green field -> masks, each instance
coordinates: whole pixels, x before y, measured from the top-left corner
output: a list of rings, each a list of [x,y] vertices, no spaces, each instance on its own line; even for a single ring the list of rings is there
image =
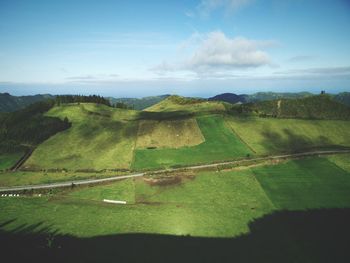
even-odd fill
[[[42,222],[41,228],[47,226],[52,231],[57,230],[59,233],[82,237],[127,233],[145,233],[221,237],[233,237],[250,231],[248,224],[254,220],[275,212],[279,210],[298,210],[343,207],[350,207],[350,195],[348,190],[350,186],[350,174],[337,166],[326,158],[316,158],[288,161],[277,165],[257,167],[238,171],[186,173],[179,173],[161,177],[149,177],[125,180],[111,184],[67,190],[40,197],[32,197],[0,198],[0,205],[1,209],[0,222],[15,219],[12,223],[3,227],[8,231],[24,224],[32,225]],[[127,200],[127,205],[115,205],[102,203],[102,199]],[[40,229],[32,229],[33,233]]]
[[[243,118],[231,117],[226,119],[227,122],[235,131],[251,148],[255,150],[257,154],[272,154],[284,152],[288,152],[302,150],[306,150],[319,147],[342,147],[346,146],[350,147],[350,138],[349,134],[350,126],[350,121],[326,120],[312,120],[290,119],[262,118],[247,117]]]
[[[264,189],[271,200],[278,209],[288,209],[292,210],[324,208],[335,208],[350,207],[350,174],[337,166],[325,158],[308,158],[300,160],[290,161],[286,163],[274,166],[261,167],[253,169],[254,174]]]
[[[22,152],[15,152],[17,153],[12,153],[0,154],[0,170],[5,170],[11,168],[14,164],[15,166],[16,162],[25,154]]]
[[[232,132],[225,124],[224,119],[220,116],[203,116],[197,118],[198,125],[206,141],[194,147],[184,147],[176,149],[136,149],[133,167],[135,169],[155,168],[168,167],[176,165],[186,165],[227,160],[245,156],[252,153]]]
[[[110,185],[79,189],[70,192],[58,194],[48,197],[39,197],[0,198],[1,213],[0,222],[16,218],[15,223],[7,227],[14,227],[21,224],[34,224],[38,222],[43,222],[54,229],[58,229],[60,233],[68,233],[77,236],[91,236],[116,233],[155,233],[181,235],[210,236],[235,236],[249,231],[248,224],[251,220],[270,212],[273,208],[270,202],[250,171],[243,172],[225,172],[218,174],[202,173],[190,179],[185,176],[179,181],[172,185],[152,185],[142,179],[126,180]],[[130,204],[123,206],[119,206],[101,203],[103,198],[125,200]]]
[[[339,167],[346,171],[350,173],[350,154],[343,154],[339,155],[335,155],[328,157],[328,161],[329,160],[335,164]]]
[[[71,104],[55,107],[48,112],[47,115],[59,117],[63,119],[66,117],[73,123],[71,128],[59,133],[42,143],[23,166],[24,169],[65,169],[69,170],[90,169],[94,170],[115,169],[129,169],[132,160],[137,130],[137,122],[133,120],[136,115],[136,111],[115,109],[102,105],[81,103],[80,105],[75,104]]]

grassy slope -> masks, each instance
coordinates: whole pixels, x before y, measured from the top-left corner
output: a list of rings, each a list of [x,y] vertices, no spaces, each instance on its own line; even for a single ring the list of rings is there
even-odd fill
[[[251,118],[229,118],[228,122],[231,126],[243,140],[259,154],[265,154],[301,150],[319,146],[350,146],[350,138],[349,134],[350,126],[350,121],[326,120],[309,120],[287,119],[261,118]]]
[[[270,212],[273,208],[271,204],[258,183],[249,171],[239,173],[235,172],[224,172],[214,176],[212,173],[202,173],[184,184],[169,186],[150,186],[141,179],[133,180],[126,180],[109,185],[75,190],[75,191],[48,199],[47,197],[33,198],[0,199],[1,212],[0,221],[17,218],[13,226],[23,223],[31,223],[42,222],[63,233],[70,233],[77,236],[90,236],[115,233],[155,233],[183,235],[188,234],[198,236],[235,236],[249,231],[247,224],[253,219]],[[131,204],[124,206],[107,205],[100,201],[105,198],[127,200]],[[135,201],[142,199],[143,203]]]
[[[0,154],[0,170],[5,170],[11,168],[12,166],[16,164],[16,162],[25,154],[22,152],[18,152],[14,153]]]
[[[218,116],[206,116],[204,117],[198,117],[197,121],[202,133],[205,138],[205,142],[199,145],[191,147],[184,147],[177,149],[139,149],[135,150],[135,157],[133,165],[134,169],[152,168],[167,167],[175,165],[185,165],[209,162],[232,159],[239,157],[244,157],[251,152],[232,132],[229,128],[226,127],[222,117]]]
[[[350,174],[332,163],[325,158],[306,158],[308,159],[297,160],[274,166],[261,167],[253,169],[254,173],[269,197],[276,207],[280,209],[287,209],[294,210],[318,208],[350,207]]]
[[[138,131],[137,146],[139,148],[155,147],[158,148],[160,147],[165,148],[178,148],[180,147],[197,145],[203,142],[204,138],[197,124],[196,119],[192,118],[190,119],[186,119],[166,121],[146,120],[140,122]]]
[[[52,137],[39,146],[34,152],[28,161],[24,164],[24,168],[63,168],[71,170],[86,169],[93,169],[97,170],[122,168],[123,169],[128,169],[131,163],[134,144],[136,139],[137,123],[134,121],[128,121],[133,119],[135,115],[135,111],[115,109],[103,105],[89,104],[81,104],[79,105],[69,105],[59,106],[54,108],[48,112],[48,116],[56,116],[62,118],[67,117],[73,124],[71,128]]]
[[[345,105],[334,100],[331,96],[325,95],[319,95],[317,96],[312,96],[303,98],[295,99],[284,99],[269,101],[263,101],[252,104],[243,105],[243,107],[250,108],[258,114],[265,114],[269,116],[275,116],[283,118],[291,118],[314,119],[341,119],[350,120],[350,108]]]
[[[165,112],[179,111],[183,111],[195,113],[198,112],[222,112],[226,110],[223,102],[210,101],[210,102],[206,101],[176,96],[170,96],[162,101],[144,110],[146,111],[155,112],[160,112],[167,111]]]
[[[329,155],[328,160],[332,162],[342,169],[350,173],[350,154],[343,154],[341,155],[336,155],[330,156]]]

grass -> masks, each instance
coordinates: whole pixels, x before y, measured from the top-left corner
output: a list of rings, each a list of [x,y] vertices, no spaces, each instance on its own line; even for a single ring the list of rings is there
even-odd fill
[[[189,112],[193,113],[202,112],[224,112],[226,109],[224,103],[215,101],[206,101],[187,98],[176,96],[171,96],[150,107],[145,109],[145,111],[156,112],[173,112],[177,111],[182,112]]]
[[[0,170],[4,170],[9,169],[14,165],[16,164],[16,162],[25,154],[22,152],[14,152],[16,153],[12,153],[0,154]]]
[[[333,155],[328,157],[328,160],[332,162],[337,165],[337,166],[350,173],[350,154],[342,154],[340,155]]]
[[[329,161],[327,158],[308,158],[304,159],[291,161],[279,165],[254,168],[253,171],[256,177],[271,200],[278,209],[282,209],[299,210],[315,208],[335,208],[350,207],[350,174]]]
[[[350,126],[350,121],[328,120],[310,120],[263,118],[256,118],[252,117],[242,118],[237,118],[229,117],[226,121],[244,141],[258,154],[272,154],[284,152],[291,152],[301,150],[306,150],[319,147],[339,147],[350,146],[350,138],[349,134]]]
[[[180,147],[197,145],[203,142],[204,140],[203,136],[197,124],[196,119],[192,118],[190,119],[186,119],[166,121],[146,120],[140,121],[138,132],[137,144],[137,148],[178,148]]]
[[[56,135],[48,139],[37,148],[27,162],[22,166],[26,169],[65,169],[69,170],[90,169],[94,170],[113,169],[129,169],[133,155],[133,150],[136,140],[137,122],[133,120],[136,115],[136,111],[116,109],[101,105],[81,103],[80,105],[74,104],[59,106],[54,108],[48,112],[48,116],[56,116],[62,119],[66,117],[73,123],[71,128]]]
[[[38,197],[0,198],[0,205],[2,212],[0,216],[0,221],[16,218],[15,223],[11,227],[22,224],[34,224],[41,221],[53,229],[58,229],[60,233],[67,233],[77,236],[93,236],[106,234],[131,233],[151,233],[198,236],[235,236],[249,231],[248,223],[252,220],[270,212],[273,208],[270,202],[254,177],[249,171],[239,172],[223,172],[219,174],[203,173],[174,185],[161,186],[151,185],[142,179],[126,180],[109,185],[78,189],[48,197]],[[103,198],[129,201],[127,205],[121,206],[106,204],[101,202]]]
[[[148,168],[159,168],[170,167],[176,165],[186,165],[226,160],[240,157],[244,157],[251,152],[232,132],[226,125],[222,117],[218,116],[203,116],[197,118],[197,122],[206,141],[196,146],[188,147],[184,147],[176,149],[135,149],[135,159],[133,164],[133,168],[138,170]]]
[[[326,158],[319,158],[315,157],[285,162],[272,166],[258,167],[237,171],[185,173],[178,173],[171,176],[138,178],[125,180],[106,185],[77,188],[39,197],[0,197],[0,222],[16,219],[13,223],[1,227],[8,231],[13,230],[20,226],[42,223],[41,227],[49,227],[52,231],[56,230],[60,233],[81,237],[87,237],[127,233],[144,233],[199,236],[212,237],[233,237],[250,232],[248,224],[257,219],[280,210],[303,210],[325,208],[350,207],[350,195],[348,190],[350,186],[350,174],[341,169]],[[114,205],[103,203],[101,199],[127,200],[127,205]],[[41,229],[32,229],[33,233]]]

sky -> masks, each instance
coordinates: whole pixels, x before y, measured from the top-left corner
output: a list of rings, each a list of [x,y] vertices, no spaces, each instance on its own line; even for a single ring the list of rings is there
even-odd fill
[[[0,92],[8,92],[15,95],[30,95],[40,93],[63,94],[95,94],[118,97],[140,97],[164,94],[207,97],[225,92],[242,93],[248,94],[263,91],[290,92],[308,91],[318,93],[322,90],[331,93],[350,91],[350,0],[163,0],[156,1],[150,0],[50,0],[0,0]]]

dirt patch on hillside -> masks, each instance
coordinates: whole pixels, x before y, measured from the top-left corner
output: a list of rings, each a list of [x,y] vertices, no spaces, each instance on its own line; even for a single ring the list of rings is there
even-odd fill
[[[148,184],[152,186],[173,186],[182,184],[184,181],[188,180],[192,180],[196,177],[195,176],[193,172],[189,171],[190,172],[174,173],[169,174],[165,175],[152,177],[146,177],[142,179]]]

